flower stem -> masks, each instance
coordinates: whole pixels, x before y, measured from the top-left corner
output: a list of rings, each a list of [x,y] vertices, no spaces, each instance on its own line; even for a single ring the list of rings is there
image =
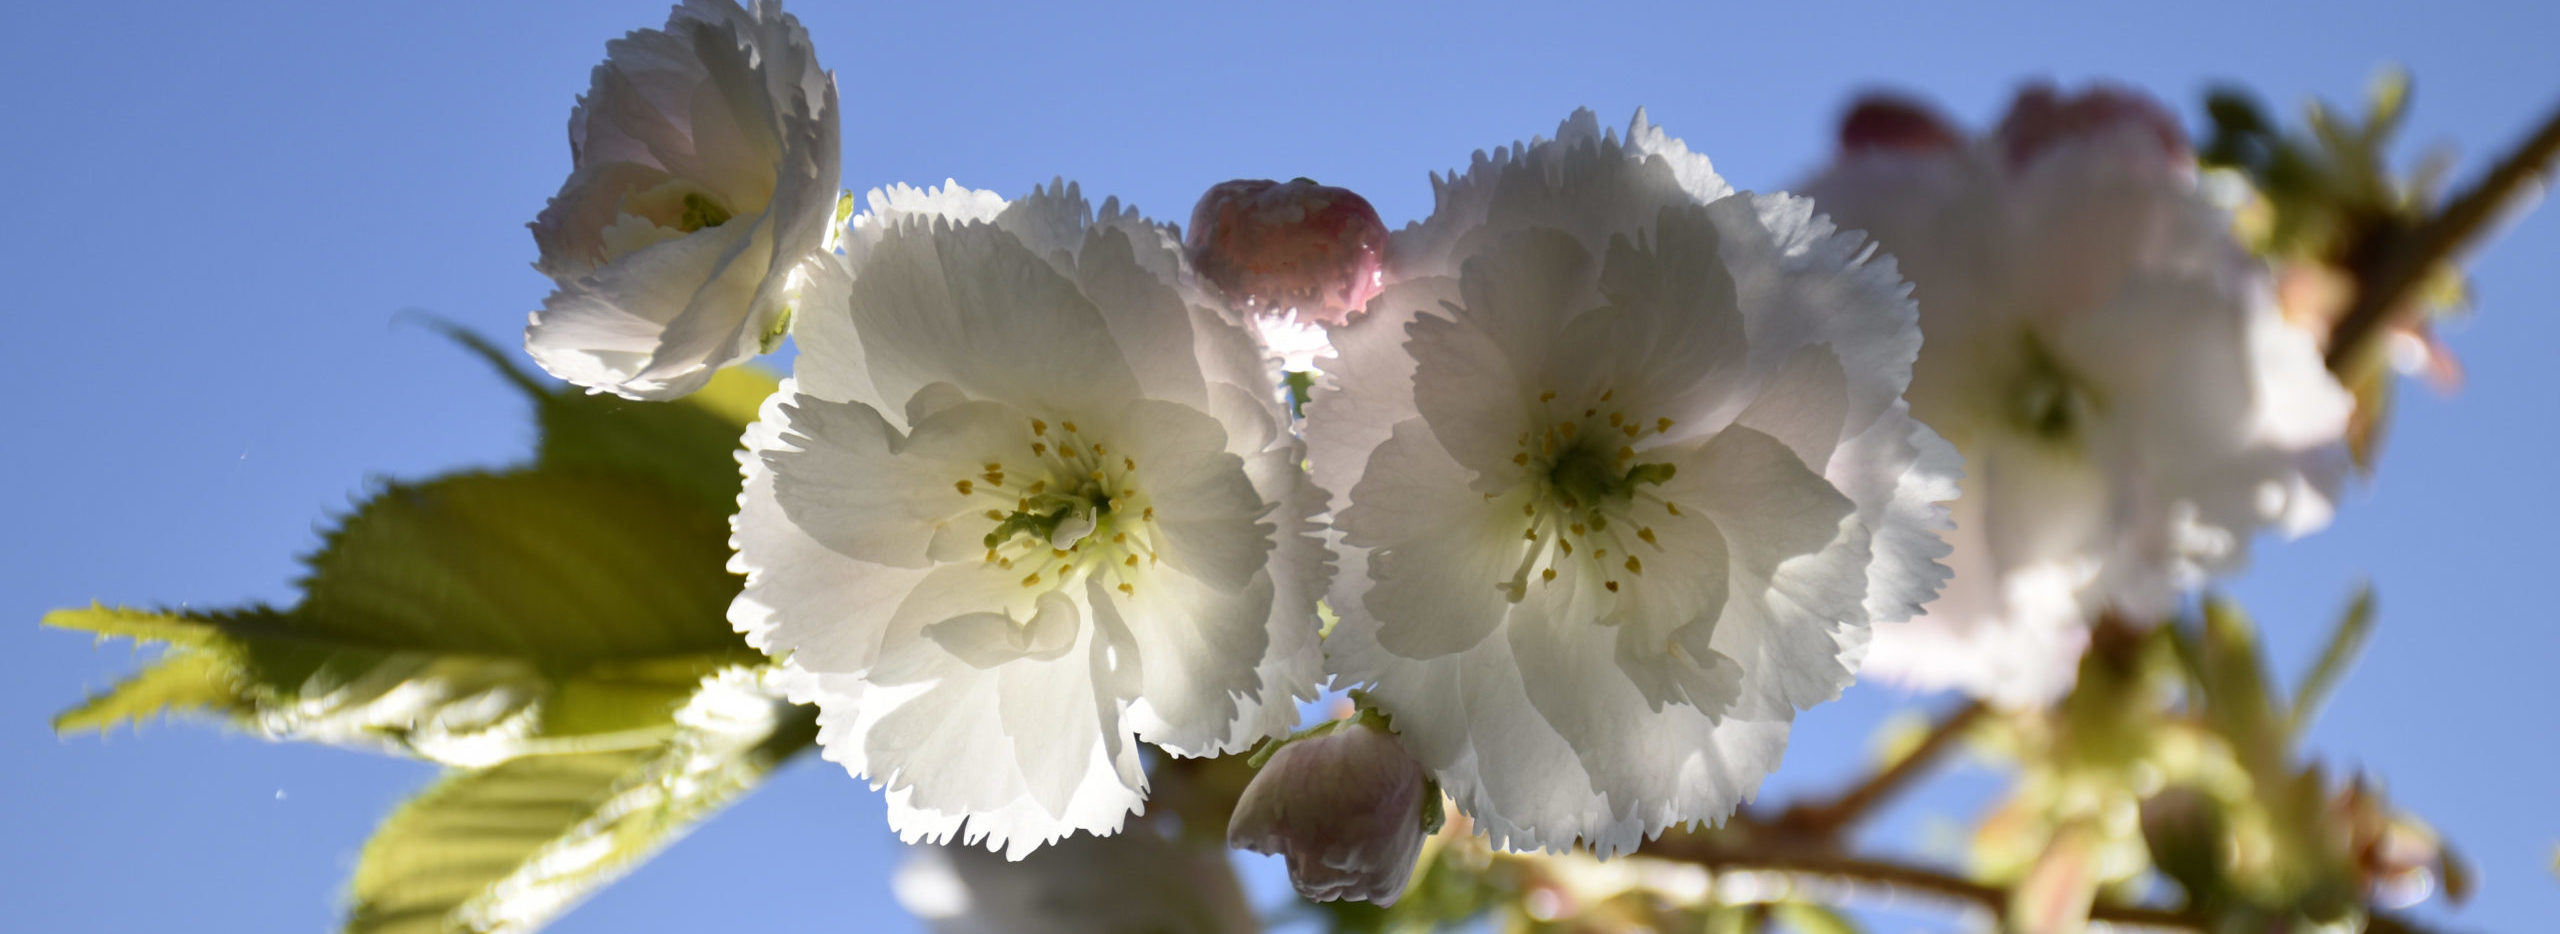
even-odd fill
[[[1639,856],[1698,865],[1716,872],[1761,871],[1849,880],[1880,885],[1900,893],[1936,896],[1938,900],[1977,906],[1997,916],[2007,911],[2010,890],[1968,880],[1935,868],[1890,859],[1817,852],[1762,852],[1749,848],[1732,848],[1701,835],[1668,834],[1640,849]],[[2101,903],[2093,907],[2089,919],[2175,931],[2204,931],[2204,922],[2184,913],[2165,909]]]
[[[1939,720],[1913,749],[1884,769],[1830,801],[1791,805],[1774,823],[1776,827],[1804,833],[1835,843],[1840,835],[1914,783],[1961,738],[1966,731],[1988,713],[1981,701],[1970,701]]]
[[[2560,152],[2560,109],[2553,110],[2522,145],[2495,164],[2473,187],[2447,202],[2444,208],[2379,252],[2374,259],[2355,268],[2356,296],[2332,331],[2325,359],[2329,370],[2342,373],[2357,361],[2434,267],[2478,237],[2528,185],[2544,176]]]

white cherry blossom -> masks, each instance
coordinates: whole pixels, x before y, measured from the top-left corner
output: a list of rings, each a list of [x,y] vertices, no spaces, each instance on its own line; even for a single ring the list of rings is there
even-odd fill
[[[2342,439],[2352,400],[2324,369],[2313,337],[2283,321],[2267,272],[2235,239],[2227,215],[2202,191],[2176,120],[2145,97],[2105,88],[2069,95],[2036,86],[2021,93],[1997,132],[1972,139],[1918,105],[1882,97],[1862,102],[1843,125],[1843,152],[1803,190],[1840,226],[1867,231],[1911,279],[1927,339],[1909,390],[1912,409],[1964,452],[1969,474],[1955,513],[1954,581],[1923,618],[1879,627],[1867,670],[1919,688],[1955,687],[2011,706],[2049,701],[2072,684],[2090,619],[2111,608],[2142,618],[2167,614],[2183,592],[2243,562],[2249,540],[2264,528],[2298,536],[2326,524],[2348,468]]]
[[[803,672],[793,698],[818,704],[824,754],[887,790],[892,824],[907,839],[982,841],[1014,858],[1076,830],[1111,832],[1144,800],[1140,740],[1181,756],[1233,752],[1286,730],[1321,675],[1315,608],[1330,569],[1313,518],[1324,507],[1272,391],[1277,379],[1244,331],[1188,286],[1172,231],[1107,202],[1097,216],[1074,188],[1058,185],[1016,202],[953,188],[879,192],[847,243],[852,281],[841,298],[802,309],[795,372],[749,430],[732,568],[748,576],[730,617],[752,643]]]
[[[1907,414],[1901,397],[1920,339],[1902,281],[1854,235],[1836,233],[1803,198],[1733,192],[1703,159],[1638,116],[1622,140],[1578,112],[1554,139],[1477,154],[1468,171],[1436,182],[1435,212],[1391,242],[1389,285],[1362,320],[1332,332],[1338,358],[1309,404],[1308,431],[1317,481],[1334,491],[1344,567],[1329,603],[1342,619],[1326,644],[1330,667],[1392,718],[1400,737],[1497,846],[1623,852],[1671,824],[1722,820],[1777,766],[1795,711],[1834,698],[1851,679],[1870,621],[1906,618],[1933,596],[1946,572],[1935,564],[1958,466],[1951,449]]]
[[[525,347],[549,373],[592,390],[638,399],[670,398],[692,392],[723,367],[769,349],[785,334],[794,303],[813,278],[834,273],[827,246],[836,227],[840,149],[837,90],[831,73],[820,70],[805,29],[771,0],[743,9],[731,0],[690,0],[675,9],[663,29],[636,31],[612,43],[569,120],[574,170],[531,227],[540,250],[539,268],[558,288],[530,318]]]

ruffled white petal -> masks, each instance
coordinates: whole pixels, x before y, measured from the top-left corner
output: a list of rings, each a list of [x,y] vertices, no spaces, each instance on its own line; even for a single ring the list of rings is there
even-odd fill
[[[590,389],[640,399],[670,398],[699,388],[716,369],[750,357],[779,336],[816,263],[825,262],[840,162],[836,88],[831,75],[819,69],[805,31],[774,2],[758,2],[751,11],[726,0],[692,0],[672,13],[664,30],[641,30],[613,43],[570,121],[574,171],[532,228],[542,253],[537,265],[558,287],[528,322],[526,349],[548,372]]]
[[[1583,112],[1545,141],[1478,155],[1467,174],[1437,179],[1434,216],[1400,234],[1391,253],[1398,275],[1361,321],[1331,331],[1337,356],[1310,405],[1308,432],[1317,478],[1335,490],[1342,570],[1331,603],[1342,620],[1327,643],[1328,666],[1393,717],[1400,737],[1499,846],[1624,852],[1673,823],[1722,820],[1777,764],[1794,711],[1836,696],[1859,660],[1869,622],[1907,616],[1940,587],[1946,510],[1958,469],[1953,455],[1899,400],[1919,344],[1910,300],[1889,262],[1873,262],[1858,235],[1837,233],[1797,198],[1733,194],[1702,159],[1639,118],[1624,143]]]
[[[2283,322],[2264,271],[2232,237],[2227,217],[2199,192],[2186,157],[2133,109],[2116,108],[2122,119],[2023,140],[1996,135],[1961,144],[1904,149],[1881,145],[1847,153],[1806,187],[1824,213],[1875,236],[1912,279],[1929,343],[1913,367],[1911,411],[1945,433],[1971,465],[1951,563],[1959,576],[1924,619],[1880,628],[1868,670],[1921,688],[1957,687],[2011,706],[2044,702],[2070,687],[2087,621],[2110,607],[2140,617],[2170,613],[2182,593],[2243,563],[2249,540],[2264,528],[2296,536],[2325,524],[2347,473],[2342,436],[2352,401],[2323,368],[2311,336]]]
[[[1284,730],[1320,673],[1314,604],[1330,573],[1317,537],[1324,495],[1310,483],[1252,339],[1191,290],[1166,231],[1109,201],[1097,214],[1063,183],[1008,205],[958,188],[878,193],[848,239],[849,286],[840,305],[804,317],[795,376],[748,435],[747,485],[734,539],[748,584],[730,614],[751,642],[807,671],[827,755],[888,791],[892,822],[907,839],[979,841],[1015,857],[1075,831],[1110,832],[1144,803],[1139,741],[1185,756],[1238,750]]]

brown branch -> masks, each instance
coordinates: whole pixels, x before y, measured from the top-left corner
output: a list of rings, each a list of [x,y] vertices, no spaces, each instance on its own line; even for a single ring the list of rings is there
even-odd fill
[[[2432,929],[2396,915],[2375,911],[2368,916],[2364,934],[2434,934]]]
[[[1970,701],[1936,723],[1918,745],[1883,770],[1828,802],[1792,805],[1773,822],[1773,827],[1833,839],[1906,789],[1929,769],[1967,730],[1987,714],[1987,708],[1979,701]]]
[[[2520,147],[2499,162],[2469,190],[2449,201],[2441,211],[2401,236],[2369,264],[2358,264],[2356,296],[2332,331],[2325,363],[2332,372],[2344,373],[2356,361],[2433,269],[2482,233],[2522,188],[2545,174],[2556,157],[2560,159],[2560,109],[2555,109]]]
[[[1943,900],[1977,905],[1998,917],[2007,913],[2009,890],[1968,880],[1930,867],[1888,859],[1850,856],[1814,851],[1786,852],[1751,852],[1731,848],[1699,835],[1668,834],[1638,850],[1640,856],[1698,865],[1715,872],[1762,871],[1839,878],[1880,885],[1906,893],[1933,895]],[[2206,922],[2181,912],[2158,908],[2102,904],[2093,906],[2089,919],[2175,931],[2204,931]]]

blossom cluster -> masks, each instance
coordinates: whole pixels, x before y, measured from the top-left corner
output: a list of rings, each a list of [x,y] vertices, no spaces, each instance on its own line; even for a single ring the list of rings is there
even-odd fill
[[[2259,526],[2316,527],[2336,492],[2341,396],[2195,187],[2182,136],[2137,98],[2030,92],[1996,134],[1971,140],[1919,107],[1877,100],[1851,115],[1838,161],[1797,195],[1741,192],[1641,112],[1619,133],[1578,111],[1547,137],[1485,151],[1433,184],[1430,215],[1392,234],[1360,196],[1304,180],[1227,182],[1202,199],[1185,231],[1060,179],[1016,197],[949,184],[837,196],[837,93],[799,24],[771,1],[688,0],[665,25],[614,42],[570,122],[575,171],[532,227],[556,290],[527,327],[526,348],[554,376],[631,399],[671,398],[790,336],[799,356],[745,437],[731,569],[745,578],[729,619],[818,713],[824,754],[883,790],[902,838],[977,843],[1016,859],[1076,833],[1114,834],[1147,805],[1147,747],[1178,757],[1231,755],[1286,736],[1323,683],[1361,690],[1362,720],[1280,749],[1230,829],[1238,845],[1289,854],[1310,896],[1393,900],[1440,792],[1498,847],[1626,853],[1670,826],[1724,819],[1778,766],[1795,713],[1838,696],[1862,667],[2013,700],[2050,696],[2084,619],[2109,606],[2149,612],[2237,559]]]

